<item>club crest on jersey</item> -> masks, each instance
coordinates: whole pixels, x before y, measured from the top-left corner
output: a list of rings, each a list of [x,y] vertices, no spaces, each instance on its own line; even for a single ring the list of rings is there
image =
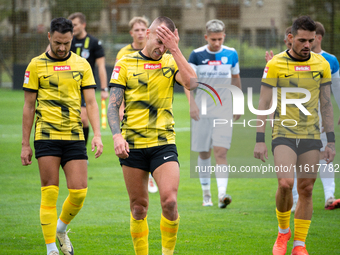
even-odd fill
[[[90,55],[90,53],[88,49],[83,49],[81,53],[81,57],[85,58],[86,60]]]
[[[321,73],[319,72],[313,72],[313,78],[315,81],[319,81],[321,78]]]
[[[144,69],[154,70],[157,69],[161,69],[162,67],[161,63],[157,64],[144,64]]]
[[[77,71],[78,72],[72,72],[73,78],[74,80],[79,81],[82,77],[81,73]]]
[[[54,71],[70,71],[71,69],[72,68],[68,65],[64,65],[66,66],[54,66]]]
[[[296,72],[297,71],[311,71],[311,70],[310,66],[294,66]]]
[[[228,57],[223,56],[221,59],[221,60],[223,64],[227,64],[228,60]]]
[[[217,65],[221,65],[221,61],[213,60],[215,61],[210,61],[209,60],[208,65],[212,65],[216,66]]]
[[[26,71],[25,73],[24,84],[28,84],[29,82],[30,71]]]
[[[169,78],[173,75],[174,71],[174,70],[168,67],[164,67],[163,69],[162,67],[163,76],[167,77],[168,78]]]
[[[116,68],[115,66],[112,74],[111,79],[118,79],[120,70],[122,68],[120,66],[116,66]]]

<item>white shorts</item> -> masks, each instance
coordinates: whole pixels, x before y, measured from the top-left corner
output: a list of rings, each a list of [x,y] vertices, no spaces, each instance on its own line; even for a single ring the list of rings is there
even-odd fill
[[[191,125],[191,150],[197,152],[208,152],[211,148],[216,147],[222,147],[228,149],[230,149],[231,140],[232,136],[232,127],[230,123],[224,124],[219,124],[214,127],[213,124],[214,118],[204,118],[201,117],[199,121],[192,120]]]

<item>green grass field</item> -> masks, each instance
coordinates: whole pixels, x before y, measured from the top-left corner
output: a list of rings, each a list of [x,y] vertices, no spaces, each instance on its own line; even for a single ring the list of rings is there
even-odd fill
[[[217,205],[217,192],[216,181],[212,179],[212,191],[214,207],[201,207],[202,200],[201,189],[198,178],[190,178],[190,126],[188,105],[184,94],[175,94],[174,111],[177,133],[177,143],[181,168],[181,178],[178,197],[178,207],[181,218],[175,254],[195,255],[202,254],[270,254],[277,235],[277,222],[275,212],[275,193],[277,186],[277,178],[229,178],[228,192],[234,200],[226,210],[219,209]],[[46,254],[39,218],[40,194],[40,181],[37,162],[34,158],[31,166],[22,167],[20,158],[22,110],[24,101],[24,92],[0,89],[0,224],[1,228],[0,239],[0,254]],[[109,128],[102,131],[104,151],[100,158],[96,159],[89,149],[89,191],[83,208],[69,227],[72,231],[69,235],[75,248],[75,254],[134,254],[129,228],[129,202],[120,166],[114,153],[113,144]],[[332,211],[324,211],[324,196],[321,180],[317,179],[313,198],[314,210],[312,221],[307,240],[307,247],[309,254],[340,254],[340,209]],[[253,158],[253,151],[255,140],[255,128],[234,127],[232,146],[228,154],[228,162],[238,167],[242,165],[260,165],[261,161]],[[150,204],[148,218],[150,232],[149,237],[150,255],[161,254],[160,232],[159,227],[161,210],[158,193],[150,195]],[[63,171],[60,170],[60,190],[57,208],[59,214],[63,202],[67,195],[67,190]],[[340,197],[340,179],[336,177],[336,197]],[[290,254],[293,243],[292,238],[288,245],[288,254]],[[257,118],[248,114],[242,117],[247,120]],[[269,147],[270,141],[270,133],[268,129],[266,140]],[[340,156],[337,154],[334,164],[340,164]],[[339,127],[336,127],[336,138],[340,139]],[[273,164],[273,158],[270,152],[268,163]],[[337,150],[340,155],[340,146],[337,142]],[[253,100],[258,103],[258,94]],[[339,116],[339,111],[335,110],[335,116]],[[33,145],[33,135],[30,143]]]

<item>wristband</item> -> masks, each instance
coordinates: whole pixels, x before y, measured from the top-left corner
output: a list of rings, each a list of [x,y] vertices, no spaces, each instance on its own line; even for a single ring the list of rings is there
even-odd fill
[[[101,92],[102,91],[108,92],[108,88],[107,87],[105,88],[101,88]]]
[[[327,142],[330,143],[335,143],[335,136],[334,132],[327,132],[326,134],[327,138]]]
[[[256,135],[256,143],[263,142],[265,142],[265,133],[259,132],[257,132]]]

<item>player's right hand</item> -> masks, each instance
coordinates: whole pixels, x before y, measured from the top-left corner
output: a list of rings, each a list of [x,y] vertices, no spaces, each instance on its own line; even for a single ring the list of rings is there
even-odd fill
[[[129,145],[126,140],[125,140],[121,134],[114,134],[113,137],[115,153],[118,157],[124,159],[129,157]]]
[[[21,157],[21,161],[23,166],[26,166],[32,164],[31,158],[32,158],[33,153],[31,148],[28,144],[28,146],[22,146]]]
[[[261,159],[264,163],[266,158],[267,160],[268,158],[268,152],[266,144],[263,142],[259,142],[255,144],[254,153],[254,157],[258,159]]]
[[[190,117],[196,121],[198,121],[200,119],[199,114],[199,109],[196,103],[195,102],[191,102],[190,105]]]

